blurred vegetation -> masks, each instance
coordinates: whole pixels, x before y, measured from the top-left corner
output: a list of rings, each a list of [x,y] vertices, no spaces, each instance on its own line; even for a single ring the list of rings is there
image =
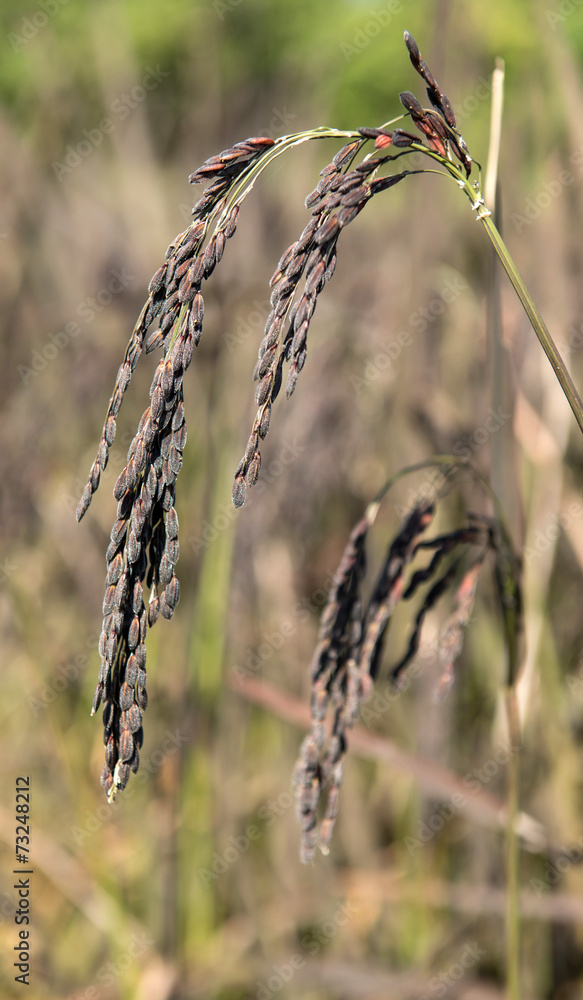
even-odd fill
[[[349,751],[332,854],[302,869],[289,782],[303,731],[282,713],[245,699],[235,689],[236,668],[308,706],[308,669],[325,589],[354,523],[391,472],[439,452],[469,447],[478,466],[488,475],[493,441],[475,437],[493,404],[485,316],[489,247],[460,193],[437,177],[403,183],[343,236],[338,268],[313,321],[308,361],[293,399],[275,407],[260,488],[236,515],[230,503],[231,478],[254,415],[251,375],[268,308],[268,280],[280,255],[306,224],[305,198],[336,149],[328,141],[295,150],[263,179],[245,206],[239,230],[205,293],[205,332],[184,388],[189,437],[176,497],[181,530],[181,600],[172,623],[160,621],[148,639],[149,700],[141,770],[112,808],[98,786],[103,751],[101,722],[88,716],[97,674],[104,554],[114,513],[111,491],[146,400],[154,363],[143,359],[120,415],[118,435],[101,490],[80,528],[73,511],[92,460],[111,387],[149,281],[173,236],[187,226],[194,197],[187,175],[208,156],[252,134],[278,135],[315,125],[377,125],[399,113],[398,92],[410,88],[423,98],[401,38],[409,28],[456,109],[472,155],[486,161],[490,104],[484,93],[497,55],[507,64],[500,176],[503,231],[520,270],[581,386],[583,161],[572,157],[583,148],[583,9],[575,3],[493,0],[489,3],[268,0],[4,3],[0,9],[0,292],[2,420],[0,424],[0,632],[3,650],[1,923],[3,996],[21,996],[14,978],[14,781],[29,774],[32,788],[32,997],[86,1000],[277,997],[353,998],[438,996],[435,976],[458,968],[465,949],[476,941],[481,953],[449,987],[448,997],[498,998],[504,991],[504,832],[491,813],[460,809],[418,850],[406,846],[452,797],[442,782],[483,768],[506,738],[500,704],[504,652],[490,584],[482,584],[453,691],[442,704],[433,699],[438,672],[426,656],[422,675],[371,727],[387,751],[383,760],[360,744]],[[516,548],[525,550],[525,667],[520,689],[525,745],[521,756],[520,808],[543,825],[550,842],[569,848],[582,843],[583,623],[580,613],[583,564],[583,451],[572,416],[506,281],[502,283],[503,333],[516,390],[512,426]],[[524,998],[581,997],[583,982],[583,873],[576,863],[557,873],[544,853],[521,853]],[[470,803],[505,799],[504,769],[500,766]],[[412,319],[441,298],[448,281],[456,297],[420,331]],[[375,529],[377,556],[400,520],[390,503]],[[389,364],[370,365],[404,330],[414,342]],[[404,645],[409,622],[396,621],[387,658]],[[423,475],[397,489],[393,503],[405,505]],[[440,610],[426,622],[425,643],[439,633]],[[132,92],[152,72],[159,78],[153,90]],[[445,526],[456,516],[454,500],[441,514]],[[564,169],[573,179],[547,193]],[[358,392],[353,379],[373,372]],[[467,503],[483,503],[468,487]]]

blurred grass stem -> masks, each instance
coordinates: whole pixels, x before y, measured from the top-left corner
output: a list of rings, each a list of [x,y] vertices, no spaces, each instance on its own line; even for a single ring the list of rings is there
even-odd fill
[[[519,765],[517,753],[512,753],[509,758],[507,775],[506,878],[506,984],[508,1000],[520,1000],[520,945],[519,846],[516,828],[519,805]],[[492,405],[514,415],[515,404],[509,356],[503,340],[502,311],[499,272],[496,262],[497,248],[493,243],[487,286],[487,324],[492,366]],[[520,548],[520,488],[517,480],[515,446],[511,419],[492,440],[492,485],[508,517],[516,546]],[[502,124],[504,76],[504,62],[498,59],[492,77],[492,99],[489,147],[485,187],[485,200],[493,214],[485,218],[495,219],[496,231],[499,235],[502,219],[498,171]],[[518,624],[515,601],[509,601],[505,609],[504,621],[508,660],[508,672],[505,699],[509,746],[520,747],[520,720],[516,686],[519,671]]]
[[[516,822],[519,810],[519,753],[512,753],[509,758],[507,778],[508,782],[507,795],[508,820],[506,829],[507,881],[506,910],[506,976],[508,1000],[520,1000],[520,906],[519,883],[519,845],[516,830]],[[508,729],[509,746],[516,747],[521,745],[520,720],[516,684],[512,683],[507,689],[505,699]]]
[[[502,121],[505,65],[502,59],[496,58],[496,66],[492,75],[492,100],[488,159],[486,168],[485,197],[486,204],[494,210],[496,199],[496,192],[498,180],[498,172],[502,127]]]

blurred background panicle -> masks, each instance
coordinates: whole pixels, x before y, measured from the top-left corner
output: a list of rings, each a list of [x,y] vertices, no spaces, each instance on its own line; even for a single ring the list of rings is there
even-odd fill
[[[246,202],[220,267],[205,287],[205,331],[183,385],[189,437],[175,503],[181,528],[180,601],[172,622],[161,620],[148,638],[148,693],[140,771],[111,806],[98,783],[103,754],[103,726],[89,715],[97,676],[105,555],[116,506],[111,494],[147,399],[157,358],[142,357],[124,402],[102,487],[80,527],[73,516],[95,452],[115,373],[166,247],[188,224],[200,191],[187,178],[206,158],[249,136],[279,136],[321,124],[345,128],[379,125],[401,112],[398,92],[411,89],[425,107],[426,98],[402,40],[410,29],[452,105],[472,156],[486,162],[492,69],[497,55],[507,63],[501,170],[501,230],[579,385],[583,384],[583,240],[583,9],[576,3],[494,0],[490,3],[225,0],[75,4],[63,0],[7,1],[0,10],[0,325],[3,356],[0,368],[0,635],[3,651],[1,840],[0,940],[8,959],[0,973],[3,996],[19,994],[14,979],[14,779],[29,774],[32,782],[33,996],[91,1000],[300,996],[313,1000],[433,995],[502,997],[504,976],[503,800],[505,763],[512,753],[498,701],[505,657],[492,585],[482,578],[448,699],[434,700],[441,673],[434,651],[449,608],[429,612],[410,685],[394,700],[384,674],[350,742],[331,853],[302,868],[290,780],[309,717],[309,667],[328,588],[351,530],[389,474],[441,451],[470,458],[488,475],[494,451],[508,496],[515,542],[524,559],[526,667],[520,688],[526,747],[521,757],[522,857],[525,997],[579,997],[583,980],[582,823],[583,663],[583,450],[573,417],[509,284],[501,280],[503,338],[516,391],[493,395],[486,325],[490,246],[460,192],[437,176],[412,177],[381,196],[342,236],[336,271],[313,318],[306,365],[293,397],[275,403],[258,482],[241,511],[231,505],[232,478],[255,414],[252,374],[269,310],[269,281],[279,258],[310,220],[303,201],[343,141],[310,143],[277,160]],[[378,572],[384,547],[436,474],[426,471],[399,483],[370,533],[369,585]],[[389,664],[403,654],[411,621],[399,614],[386,646]],[[451,531],[460,510],[455,492],[439,508],[436,528]],[[536,850],[545,839],[572,852],[559,860]],[[465,501],[485,508],[468,484]]]

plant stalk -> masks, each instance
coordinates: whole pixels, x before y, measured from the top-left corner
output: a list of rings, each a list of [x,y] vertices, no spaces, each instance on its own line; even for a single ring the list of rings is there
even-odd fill
[[[519,754],[513,750],[521,745],[519,710],[515,683],[506,688],[505,700],[508,728],[508,737],[511,749],[508,765],[508,787],[507,791],[508,817],[506,829],[506,856],[507,878],[506,916],[506,976],[508,1000],[520,1000],[520,923],[519,900],[519,846],[517,833],[519,786]]]
[[[412,142],[410,148],[424,154],[440,164],[464,191],[477,213],[477,217],[484,227],[498,257],[512,284],[558,380],[582,432],[583,432],[583,401],[574,383],[551,335],[522,279],[514,262],[484,202],[479,181],[471,183],[455,164],[420,143]]]
[[[511,257],[490,215],[481,215],[480,219],[504,268],[520,300],[532,326],[548,358],[580,428],[583,433],[583,401],[550,334]]]

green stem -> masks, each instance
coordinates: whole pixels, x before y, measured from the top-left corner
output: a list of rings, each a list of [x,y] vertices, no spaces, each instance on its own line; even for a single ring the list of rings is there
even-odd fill
[[[578,423],[583,432],[583,402],[560,354],[536,306],[523,282],[519,273],[497,229],[489,215],[482,215],[480,219],[504,268],[520,300],[532,326],[547,356]]]
[[[583,401],[572,379],[553,339],[521,277],[505,244],[492,219],[490,212],[484,203],[479,181],[471,183],[454,163],[420,143],[412,142],[411,149],[422,153],[440,164],[464,191],[477,213],[477,217],[484,227],[498,257],[512,284],[549,361],[573,412],[581,431],[583,432]]]

